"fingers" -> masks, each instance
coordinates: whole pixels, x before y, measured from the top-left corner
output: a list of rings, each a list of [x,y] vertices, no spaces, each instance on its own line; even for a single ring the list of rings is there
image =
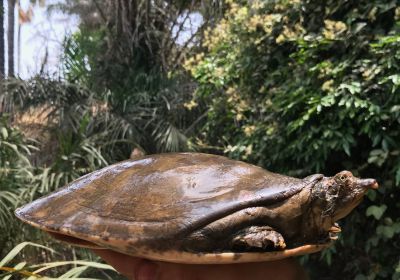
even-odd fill
[[[134,273],[134,280],[156,280],[157,278],[158,266],[154,263],[151,261],[145,260],[143,259],[139,261],[139,262],[136,266]]]
[[[159,274],[157,280],[217,280],[241,280],[245,279],[258,280],[306,280],[307,278],[306,274],[303,268],[299,265],[297,261],[293,259],[283,259],[285,260],[276,261],[253,263],[220,264],[214,265],[190,265],[160,262],[158,263],[159,267]]]
[[[243,280],[241,279],[264,280],[272,279],[277,280],[301,280],[308,279],[304,270],[294,259],[286,259],[278,261],[274,261],[261,263],[249,263],[216,265],[193,265],[162,262],[158,262],[130,256],[119,253],[109,250],[96,250],[93,251],[111,265],[119,272],[127,277],[131,280],[213,280]]]

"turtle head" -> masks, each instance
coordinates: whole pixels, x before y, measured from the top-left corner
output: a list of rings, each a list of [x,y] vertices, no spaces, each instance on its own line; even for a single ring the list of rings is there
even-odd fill
[[[355,177],[350,171],[342,171],[332,177],[325,177],[318,183],[313,191],[313,197],[321,207],[323,216],[330,216],[334,222],[346,216],[361,202],[365,193],[370,189],[377,189],[378,185],[375,179],[362,179]]]

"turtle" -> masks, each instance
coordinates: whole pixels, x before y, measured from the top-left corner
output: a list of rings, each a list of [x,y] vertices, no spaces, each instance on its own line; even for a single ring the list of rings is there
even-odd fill
[[[346,170],[331,177],[316,174],[300,179],[271,172],[257,166],[218,155],[199,153],[166,153],[146,156],[114,164],[86,175],[74,181],[67,186],[17,209],[15,213],[19,219],[50,234],[57,239],[77,246],[98,249],[110,249],[127,255],[168,262],[200,264],[214,264],[271,261],[319,251],[329,246],[337,239],[340,228],[336,222],[351,212],[361,201],[367,190],[379,188],[375,179],[359,179]]]

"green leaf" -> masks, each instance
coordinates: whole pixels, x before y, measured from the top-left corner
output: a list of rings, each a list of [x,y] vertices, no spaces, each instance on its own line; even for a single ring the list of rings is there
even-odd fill
[[[389,152],[382,149],[375,149],[371,151],[368,158],[368,163],[372,163],[375,164],[380,167],[381,166],[384,164],[388,157],[389,153]],[[385,141],[384,139],[383,142]]]
[[[351,156],[349,142],[345,141],[347,142],[344,142],[342,146],[345,152],[348,156]]]
[[[374,190],[369,189],[366,194],[366,195],[370,201],[375,201],[377,194],[378,193]]]
[[[45,246],[29,242],[22,242],[13,248],[0,262],[0,266],[3,266],[9,262],[25,247],[29,245],[30,246],[38,247],[49,251],[52,252],[54,252],[54,250]]]
[[[111,266],[107,264],[100,263],[89,261],[83,261],[77,260],[73,261],[61,261],[44,263],[31,266],[32,268],[41,267],[33,272],[38,273],[52,268],[61,266],[70,265],[79,265],[91,267],[95,268],[111,270],[115,271],[115,269]]]
[[[399,186],[400,184],[400,168],[398,168],[396,172],[395,178],[395,182],[396,186]]]
[[[396,75],[392,75],[387,78],[390,79],[394,85],[398,86],[399,84],[400,86],[400,74],[394,74]]]
[[[365,275],[361,274],[359,274],[353,279],[356,280],[368,280],[368,279]]]
[[[350,84],[344,84],[344,83],[339,86],[339,89],[347,89],[350,93],[354,95],[354,94],[362,92],[361,91],[361,84],[358,82],[353,82]]]
[[[380,142],[382,138],[381,134],[377,134],[373,139],[373,143],[372,145],[373,147],[377,146],[379,142]]]
[[[380,219],[384,213],[386,211],[387,207],[384,203],[383,205],[379,206],[374,205],[367,208],[366,212],[366,216],[375,216],[373,217],[377,220],[381,220]]]
[[[1,130],[1,132],[3,139],[7,139],[8,137],[8,130],[4,127],[2,127]]]
[[[400,233],[400,222],[396,222],[398,223],[395,223],[392,225],[391,226],[396,234]]]
[[[393,237],[395,233],[395,229],[391,226],[385,226],[381,225],[376,228],[376,233],[381,236],[389,239]]]

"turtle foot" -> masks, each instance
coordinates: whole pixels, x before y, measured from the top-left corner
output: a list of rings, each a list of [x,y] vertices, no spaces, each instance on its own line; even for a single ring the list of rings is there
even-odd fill
[[[232,243],[232,247],[237,250],[244,251],[254,251],[277,250],[281,250],[285,249],[286,245],[283,236],[270,227],[266,226],[252,226],[241,231],[233,238]]]

